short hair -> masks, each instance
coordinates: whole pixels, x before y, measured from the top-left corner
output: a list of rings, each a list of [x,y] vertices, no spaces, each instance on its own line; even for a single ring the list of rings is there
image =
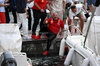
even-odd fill
[[[73,5],[72,4],[70,8],[72,9],[75,9],[76,7],[76,5],[74,4]]]
[[[54,12],[53,15],[56,13],[57,14],[59,13],[56,12]],[[58,16],[59,16],[60,15],[58,15]]]

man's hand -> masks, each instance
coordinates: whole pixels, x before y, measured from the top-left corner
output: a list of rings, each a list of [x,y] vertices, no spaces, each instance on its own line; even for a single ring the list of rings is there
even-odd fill
[[[8,2],[7,4],[4,5],[9,6]]]
[[[86,10],[86,13],[88,13],[90,12]]]
[[[26,14],[26,18],[29,18],[29,16],[30,15]]]
[[[49,18],[47,16],[44,21],[44,24],[47,24],[48,23],[47,19]]]
[[[42,9],[39,10],[42,12],[44,12],[44,10]]]
[[[62,36],[63,36],[63,32],[60,32],[59,35]]]
[[[58,34],[61,36],[63,36],[63,32],[64,28],[61,28],[61,32]]]

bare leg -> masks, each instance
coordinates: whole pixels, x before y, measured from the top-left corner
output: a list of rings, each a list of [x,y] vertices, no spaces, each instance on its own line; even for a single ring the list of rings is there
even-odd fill
[[[74,20],[69,18],[68,16],[68,21],[69,29],[71,33],[72,36],[73,34],[73,30]]]
[[[68,20],[69,30],[71,33],[71,27],[70,24],[71,26],[71,21],[69,17],[68,16]]]
[[[64,25],[66,25],[66,18],[63,18]]]
[[[89,5],[90,11],[93,12],[93,8],[92,5],[93,4]]]
[[[82,15],[79,16],[80,20],[80,26],[81,32],[83,32],[84,22],[84,16]]]

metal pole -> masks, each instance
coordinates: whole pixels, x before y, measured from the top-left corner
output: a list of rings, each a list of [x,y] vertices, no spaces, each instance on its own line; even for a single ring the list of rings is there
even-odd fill
[[[96,8],[96,6],[94,6],[94,7],[91,18],[89,22],[89,26],[88,26],[85,38],[84,43],[83,47],[84,46],[85,48],[85,45],[87,38],[90,27],[91,23],[92,23],[92,19],[93,19]]]

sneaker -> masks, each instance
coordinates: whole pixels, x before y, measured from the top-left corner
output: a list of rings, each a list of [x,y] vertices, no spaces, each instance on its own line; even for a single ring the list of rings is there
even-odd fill
[[[36,35],[34,35],[30,36],[34,39],[36,39]]]
[[[48,53],[48,51],[46,51],[42,54],[45,55],[49,54]]]
[[[47,37],[45,33],[44,36],[45,37]]]
[[[68,46],[65,46],[65,49],[68,53],[69,51]]]
[[[36,38],[37,40],[42,38],[40,36],[39,34]]]
[[[64,25],[64,31],[68,30],[68,25]]]
[[[77,33],[77,29],[75,29],[75,33]]]
[[[28,40],[32,38],[29,36],[24,36],[23,38],[24,40]]]
[[[29,39],[33,39],[29,36],[27,36],[26,39],[28,40]]]

